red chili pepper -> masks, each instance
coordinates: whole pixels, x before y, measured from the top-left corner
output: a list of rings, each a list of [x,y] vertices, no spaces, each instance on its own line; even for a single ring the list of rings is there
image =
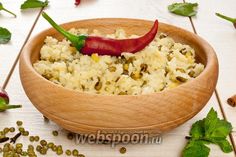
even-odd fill
[[[80,0],[75,0],[75,4],[77,7],[80,3]]]
[[[9,109],[19,108],[23,107],[20,105],[10,105],[9,103],[9,99],[8,95],[6,91],[0,87],[0,112],[2,112]]]
[[[157,33],[158,27],[158,22],[157,20],[155,21],[153,26],[149,32],[143,36],[138,38],[132,39],[121,39],[119,40],[107,38],[92,36],[83,36],[85,35],[77,36],[72,34],[66,31],[54,22],[46,13],[42,13],[42,15],[56,30],[62,34],[69,40],[72,42],[73,46],[75,46],[77,50],[83,53],[83,54],[90,55],[93,53],[98,53],[99,55],[103,55],[120,56],[122,52],[126,52],[133,53],[137,52],[145,48],[155,37]]]

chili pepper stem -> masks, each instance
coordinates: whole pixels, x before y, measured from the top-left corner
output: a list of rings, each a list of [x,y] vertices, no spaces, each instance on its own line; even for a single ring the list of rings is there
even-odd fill
[[[23,106],[21,105],[10,105],[6,104],[1,106],[0,107],[0,111],[4,111],[10,109],[20,108]]]
[[[221,14],[220,13],[216,13],[216,17],[217,16],[230,22],[235,23],[236,23],[236,18],[232,18]]]
[[[10,11],[5,8],[3,8],[1,9],[11,14],[15,17],[17,17],[17,15]]]
[[[86,36],[83,35],[79,36],[74,35],[68,32],[61,27],[55,22],[44,12],[43,11],[42,15],[55,29],[63,35],[75,46],[77,50],[79,50],[84,46],[85,42]]]

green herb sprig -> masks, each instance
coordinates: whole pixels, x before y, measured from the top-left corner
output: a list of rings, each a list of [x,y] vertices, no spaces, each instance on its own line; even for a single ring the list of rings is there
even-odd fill
[[[216,17],[217,16],[230,22],[234,25],[235,29],[236,27],[236,18],[229,17],[219,13],[216,13]]]
[[[190,139],[188,143],[185,147],[183,151],[183,157],[208,157],[208,156],[210,152],[210,148],[205,145],[211,144],[215,144],[219,146],[223,152],[228,153],[232,151],[233,151],[233,149],[231,145],[227,139],[227,137],[230,133],[232,130],[232,124],[222,119],[218,119],[217,112],[212,108],[207,115],[207,117],[194,123],[190,131],[190,138],[188,135],[187,139]]]
[[[2,3],[0,1],[0,12],[2,10],[11,14],[15,17],[17,17],[16,14],[15,14],[4,7]]]
[[[196,8],[198,7],[198,3],[174,3],[168,6],[168,10],[172,13],[183,16],[192,17],[190,16],[195,16],[197,13]]]
[[[11,38],[11,33],[8,29],[1,27],[0,28],[0,44],[5,44],[9,42]]]
[[[49,2],[48,0],[43,1],[45,2],[38,0],[27,0],[21,5],[21,9],[23,10],[33,8],[39,8],[48,6]]]

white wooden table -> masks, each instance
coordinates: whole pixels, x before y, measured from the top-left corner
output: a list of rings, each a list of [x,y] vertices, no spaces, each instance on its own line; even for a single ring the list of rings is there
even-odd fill
[[[38,9],[24,11],[20,11],[20,5],[25,0],[2,0],[3,5],[17,14],[17,19],[4,12],[0,12],[0,26],[8,28],[12,33],[12,38],[11,42],[5,45],[0,45],[0,86],[3,86],[8,92],[10,96],[12,104],[23,104],[23,109],[11,110],[4,113],[0,113],[0,129],[9,126],[14,126],[17,120],[23,120],[25,128],[29,130],[31,134],[40,136],[47,140],[63,145],[64,149],[71,148],[69,149],[77,148],[80,152],[88,157],[100,157],[131,156],[135,157],[139,156],[156,157],[179,157],[187,141],[184,138],[188,133],[192,124],[197,120],[204,118],[211,107],[218,111],[218,114],[231,122],[234,128],[230,138],[231,143],[235,146],[236,140],[236,109],[227,105],[226,100],[231,95],[236,94],[236,86],[235,82],[236,74],[236,49],[235,45],[236,41],[236,31],[230,23],[221,20],[214,15],[215,12],[221,12],[227,15],[236,17],[236,5],[235,0],[216,1],[210,0],[190,0],[190,2],[199,2],[199,12],[197,16],[191,19],[170,14],[167,9],[168,4],[175,2],[183,2],[180,0],[168,0],[170,1],[157,0],[82,0],[81,5],[75,8],[73,0],[50,0],[50,6],[44,10],[59,23],[88,18],[111,17],[139,18],[153,20],[157,18],[162,22],[172,24],[186,29],[192,31],[196,30],[196,33],[206,39],[213,46],[217,53],[220,65],[220,73],[216,91],[208,103],[200,113],[190,120],[181,126],[163,135],[163,142],[159,145],[154,144],[148,145],[126,145],[127,150],[127,154],[120,154],[119,149],[122,145],[111,148],[110,145],[96,145],[82,144],[76,145],[74,141],[71,141],[66,138],[66,132],[61,128],[52,122],[46,123],[43,119],[41,114],[36,110],[27,97],[24,92],[20,81],[18,69],[18,57],[22,48],[29,38],[46,28],[50,27],[48,23],[39,16],[42,10]],[[221,151],[218,146],[211,145],[211,157],[235,157],[235,152],[226,154]],[[54,138],[51,133],[52,130],[59,130],[60,136]],[[27,138],[22,138],[20,139],[25,145],[29,143]],[[47,156],[55,156],[49,151]]]

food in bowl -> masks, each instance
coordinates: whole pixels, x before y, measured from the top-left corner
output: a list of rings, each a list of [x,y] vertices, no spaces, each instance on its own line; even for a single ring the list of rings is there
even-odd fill
[[[45,78],[55,83],[64,87],[82,92],[109,95],[137,95],[158,92],[176,87],[198,76],[204,69],[204,65],[195,61],[195,50],[188,45],[177,43],[170,37],[166,34],[161,34],[156,36],[152,42],[142,50],[134,54],[125,52],[120,56],[110,56],[106,55],[100,56],[95,53],[90,56],[81,54],[73,47],[71,45],[70,41],[65,39],[60,41],[50,36],[46,37],[44,44],[40,51],[40,59],[36,62],[33,65],[36,71]],[[102,34],[98,31],[94,29],[91,35],[102,36],[117,39],[134,38],[138,35],[133,35],[127,36],[125,31],[121,29],[117,29],[113,34]],[[72,28],[69,32],[77,35],[88,34],[88,29],[78,29]]]

